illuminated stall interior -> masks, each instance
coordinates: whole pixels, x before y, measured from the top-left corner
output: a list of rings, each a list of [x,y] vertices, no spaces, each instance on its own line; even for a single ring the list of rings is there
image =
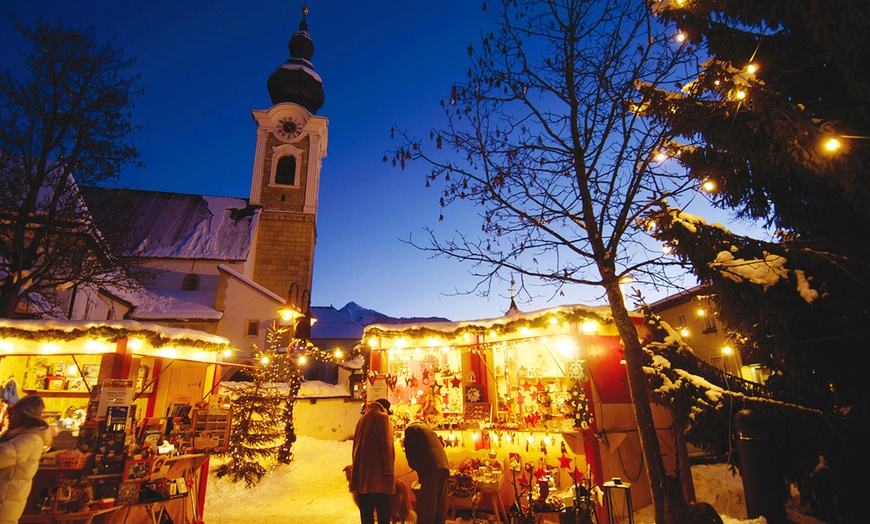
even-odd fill
[[[187,403],[201,402],[215,385],[220,362],[233,349],[225,338],[189,329],[172,328],[128,320],[96,322],[76,321],[0,321],[0,374],[6,387],[13,380],[21,395],[39,393],[46,401],[45,415],[50,422],[66,429],[76,430],[82,410],[86,408],[92,388],[108,379],[129,381],[133,388],[133,401],[137,418],[165,416],[166,410],[180,399]]]
[[[511,469],[515,470],[517,481],[530,484],[537,498],[538,484],[551,493],[552,508],[558,509],[560,501],[568,504],[575,484],[598,484],[617,476],[634,483],[646,483],[625,374],[622,345],[607,307],[566,306],[527,313],[513,312],[499,318],[475,321],[371,325],[365,329],[365,340],[371,351],[368,381],[373,390],[380,380],[392,404],[398,442],[403,426],[418,419],[434,427],[446,445],[453,470],[474,468],[485,482],[496,482],[501,501],[509,505],[515,500]],[[638,508],[646,504],[649,490],[639,487],[632,496]],[[405,457],[398,449],[396,459]],[[641,316],[634,320],[641,327]]]

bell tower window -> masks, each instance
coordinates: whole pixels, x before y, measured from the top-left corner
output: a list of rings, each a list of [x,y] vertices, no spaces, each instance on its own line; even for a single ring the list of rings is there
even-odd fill
[[[278,161],[275,174],[275,183],[281,185],[296,185],[296,157],[287,155],[289,156],[282,156]]]

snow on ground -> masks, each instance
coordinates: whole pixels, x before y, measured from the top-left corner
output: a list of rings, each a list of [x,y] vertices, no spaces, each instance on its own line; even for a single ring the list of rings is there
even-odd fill
[[[352,443],[321,440],[300,436],[294,447],[294,459],[291,464],[278,466],[254,488],[246,489],[243,483],[233,483],[210,474],[203,521],[207,524],[264,524],[274,522],[296,522],[310,524],[359,524],[359,513],[347,489],[347,483],[342,468],[350,462]],[[723,464],[692,466],[692,472],[698,500],[711,503],[723,518],[724,524],[766,524],[765,518],[747,519],[741,477],[732,475]],[[794,524],[826,524],[807,515],[797,502],[793,501],[787,506],[788,519]],[[652,508],[648,506],[637,511],[634,516],[635,524],[654,524]],[[469,520],[458,519],[456,523],[469,524]]]

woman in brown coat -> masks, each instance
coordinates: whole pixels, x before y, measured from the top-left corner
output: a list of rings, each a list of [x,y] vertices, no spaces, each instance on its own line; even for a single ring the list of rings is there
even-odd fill
[[[350,483],[350,490],[358,494],[361,524],[374,524],[374,513],[377,509],[378,524],[390,524],[390,497],[395,491],[393,428],[389,418],[390,403],[384,398],[368,404],[366,412],[357,423],[353,440],[352,457],[352,473]]]
[[[418,515],[417,524],[441,524],[445,522],[447,512],[449,465],[445,449],[437,434],[428,426],[418,421],[407,426],[404,435],[405,456],[410,467],[417,472],[420,488],[416,501],[416,511]]]

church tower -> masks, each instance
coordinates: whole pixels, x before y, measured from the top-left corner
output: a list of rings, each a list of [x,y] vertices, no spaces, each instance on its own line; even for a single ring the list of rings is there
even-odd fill
[[[267,84],[273,106],[269,109],[251,111],[257,126],[257,140],[250,198],[250,204],[262,206],[253,261],[253,280],[282,297],[289,297],[290,304],[303,312],[310,303],[317,218],[319,183],[322,160],[327,155],[328,119],[315,115],[324,103],[323,83],[311,64],[314,47],[306,21],[307,7],[303,7],[299,30],[292,35],[289,44],[290,58],[272,73]]]

